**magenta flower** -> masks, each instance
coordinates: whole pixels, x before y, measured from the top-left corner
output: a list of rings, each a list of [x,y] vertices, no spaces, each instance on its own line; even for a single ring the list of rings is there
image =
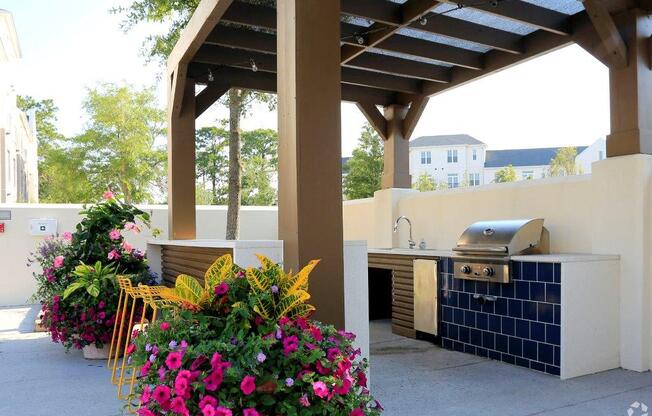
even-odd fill
[[[155,414],[153,412],[146,408],[140,408],[139,410],[138,408],[137,414],[140,416],[155,416]]]
[[[154,388],[153,396],[154,400],[160,404],[161,405],[169,400],[171,396],[171,392],[170,388],[164,385],[159,385]]]
[[[350,414],[350,416],[364,416],[364,412],[359,408],[355,408]]]
[[[189,379],[184,377],[179,377],[179,375],[178,375],[175,380],[174,384],[175,394],[179,396],[184,396],[186,393],[189,387]]]
[[[318,397],[323,398],[327,396],[329,392],[327,387],[325,383],[321,381],[317,381],[312,383],[313,392],[318,396]]]
[[[121,258],[120,253],[116,250],[114,249],[109,252],[107,256],[108,260],[117,260]]]
[[[352,385],[352,381],[351,377],[347,375],[346,377],[342,379],[342,384],[343,385],[334,387],[334,390],[336,394],[342,395],[346,395],[350,390]]]
[[[203,416],[214,416],[216,415],[216,411],[215,406],[208,404],[210,405],[205,405],[204,407],[200,407]]]
[[[291,353],[297,351],[299,343],[299,340],[297,336],[294,335],[287,337],[282,341],[283,343],[284,354],[287,356]]]
[[[106,200],[110,200],[114,199],[114,194],[109,190],[108,190],[103,193],[103,199]]]
[[[256,387],[255,382],[255,377],[248,375],[242,379],[240,386],[241,391],[246,395],[249,395],[253,393]]]
[[[113,229],[113,230],[109,232],[109,237],[112,241],[116,241],[120,239],[122,237],[119,230],[115,229]]]
[[[245,408],[247,409],[243,409],[243,416],[259,416],[259,412],[254,408]]]
[[[229,409],[221,406],[215,409],[215,416],[232,416],[232,411]]]
[[[167,357],[165,361],[166,365],[170,370],[174,370],[179,368],[181,366],[182,362],[182,357],[180,353],[178,352],[170,352]]]
[[[309,407],[310,405],[310,403],[306,394],[303,394],[299,400],[299,403],[304,407]]]
[[[170,329],[170,324],[167,322],[165,321],[160,324],[160,329],[164,331],[168,331],[166,330]]]
[[[171,410],[176,413],[181,414],[188,414],[188,410],[186,406],[185,401],[182,397],[176,397],[171,401],[170,406],[170,410]]]
[[[229,285],[225,282],[221,282],[218,286],[215,287],[215,294],[219,296],[221,296],[227,293],[229,289]]]
[[[65,259],[64,256],[61,255],[54,257],[53,266],[56,270],[57,269],[62,267]]]
[[[201,410],[202,410],[207,406],[211,406],[213,409],[218,406],[218,400],[212,396],[206,395],[200,401],[198,405]]]
[[[67,241],[71,241],[73,237],[72,233],[70,232],[63,232],[62,237],[63,239]]]
[[[223,380],[223,374],[222,370],[216,370],[209,375],[203,379],[205,386],[206,391],[215,391],[219,389]]]

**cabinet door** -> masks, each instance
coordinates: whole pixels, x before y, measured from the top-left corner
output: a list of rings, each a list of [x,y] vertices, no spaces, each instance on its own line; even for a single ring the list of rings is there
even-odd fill
[[[437,335],[437,262],[432,260],[415,259],[413,265],[414,287],[414,326],[415,330],[433,335]]]

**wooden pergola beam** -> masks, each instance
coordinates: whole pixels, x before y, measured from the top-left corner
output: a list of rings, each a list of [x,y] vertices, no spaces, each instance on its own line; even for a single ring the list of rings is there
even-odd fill
[[[388,38],[375,46],[380,49],[401,53],[434,60],[461,67],[477,70],[483,69],[483,55],[480,53],[447,45],[436,43],[425,40],[402,35],[395,35]]]
[[[445,90],[463,85],[480,78],[510,67],[517,64],[574,43],[575,39],[569,36],[560,36],[557,34],[546,31],[536,31],[524,37],[524,53],[520,55],[506,54],[500,51],[493,50],[484,54],[484,58],[485,68],[480,71],[471,70],[466,68],[453,68],[451,71],[451,82],[448,84],[436,84],[434,83],[424,84],[424,95],[430,96],[437,95]],[[591,23],[586,13],[582,12],[572,17],[570,24],[573,33],[585,31],[588,27],[590,28]]]
[[[405,140],[409,140],[417,124],[427,105],[429,98],[425,96],[417,96],[412,102],[403,122],[403,137]]]
[[[223,66],[231,66],[250,69],[253,61],[259,70],[269,72],[277,72],[277,61],[275,55],[231,48],[215,45],[204,45],[195,56],[193,62]],[[382,89],[410,94],[421,94],[422,82],[411,78],[399,77],[385,74],[352,68],[342,67],[342,83]]]
[[[364,53],[368,48],[375,47],[382,42],[396,34],[400,29],[408,25],[428,12],[440,3],[436,0],[409,0],[399,7],[401,8],[394,12],[402,18],[400,24],[389,26],[377,23],[372,24],[369,28],[365,28],[366,35],[362,35],[365,40],[364,45],[355,45],[347,44],[343,45],[341,51],[342,63],[345,63]],[[374,9],[373,4],[371,8]]]
[[[391,56],[368,52],[348,62],[345,66],[375,71],[393,75],[415,78],[436,82],[445,83],[450,82],[450,68]]]
[[[356,104],[359,110],[360,110],[367,120],[380,136],[384,140],[388,140],[387,127],[387,121],[382,113],[378,109],[374,104],[366,102],[357,102]]]
[[[211,83],[206,86],[200,93],[195,96],[195,117],[198,117],[210,107],[214,103],[222,97],[230,88],[229,84],[221,83]]]
[[[503,0],[493,4],[489,2],[479,2],[475,0],[443,0],[444,2],[452,4],[456,6],[460,5],[478,10],[532,26],[554,34],[567,36],[572,33],[568,15],[560,12],[523,1],[519,1]]]
[[[628,56],[627,47],[612,17],[607,9],[599,1],[593,0],[582,0],[587,13],[606,50],[606,58],[610,64],[609,68],[623,68],[627,66],[628,62]]]

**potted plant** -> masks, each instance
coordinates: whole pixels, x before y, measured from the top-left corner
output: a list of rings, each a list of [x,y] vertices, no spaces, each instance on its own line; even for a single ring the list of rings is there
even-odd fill
[[[179,276],[176,287],[163,292],[163,303],[169,306],[161,321],[139,334],[127,351],[137,370],[136,400],[141,404],[137,414],[148,416],[169,414],[214,416],[303,415],[379,415],[383,409],[371,396],[367,386],[366,360],[360,358],[360,350],[354,347],[354,335],[310,319],[309,315],[315,309],[308,303],[308,276],[318,262],[312,262],[297,274],[288,274],[267,258],[261,257],[262,267],[244,270],[233,263],[229,255],[219,258],[206,274],[204,286],[189,276]]]

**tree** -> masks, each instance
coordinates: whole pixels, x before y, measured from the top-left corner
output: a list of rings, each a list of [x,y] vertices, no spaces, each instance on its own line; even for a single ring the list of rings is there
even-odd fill
[[[228,145],[229,135],[225,129],[216,127],[205,127],[196,131],[196,170],[197,178],[201,180],[202,184],[202,189],[207,190],[211,196],[209,204],[222,204],[226,202],[226,194],[228,185],[224,178],[226,178],[228,173],[228,156],[224,153]]]
[[[383,171],[383,147],[381,139],[375,131],[368,123],[364,125],[357,147],[353,151],[352,157],[348,162],[348,173],[343,181],[344,193],[347,199],[356,199],[365,198],[373,196],[374,192],[381,188],[381,179]]]
[[[413,188],[419,190],[420,192],[433,191],[437,189],[437,185],[433,178],[426,172],[422,172],[418,177],[416,182],[413,184]]]
[[[499,170],[495,173],[495,182],[499,183],[508,182],[513,182],[517,180],[517,175],[515,170],[511,164]]]
[[[549,171],[551,176],[566,176],[580,174],[582,173],[576,164],[577,151],[575,147],[564,147],[557,150],[555,157],[551,161]]]
[[[165,152],[155,147],[155,140],[163,136],[164,112],[158,108],[153,88],[137,89],[129,85],[102,84],[88,91],[88,95],[83,105],[89,119],[86,131],[74,140],[84,152],[84,167],[91,183],[96,192],[110,188],[122,195],[126,203],[154,202],[154,189],[164,193],[165,183],[160,179],[165,177]]]
[[[133,0],[129,6],[112,8],[112,12],[122,14],[125,18],[122,23],[122,27],[126,32],[143,21],[169,24],[167,32],[162,34],[155,34],[147,37],[143,46],[144,53],[148,60],[156,59],[164,65],[166,60],[180,36],[181,31],[186,25],[199,3],[199,0]],[[275,106],[275,100],[268,95],[244,89],[231,89],[223,101],[229,108],[229,182],[226,239],[237,239],[239,234],[239,213],[241,194],[240,135],[240,119],[248,110],[251,103],[256,100],[266,102],[271,106]],[[267,6],[275,6],[275,0],[250,0],[251,3]]]

